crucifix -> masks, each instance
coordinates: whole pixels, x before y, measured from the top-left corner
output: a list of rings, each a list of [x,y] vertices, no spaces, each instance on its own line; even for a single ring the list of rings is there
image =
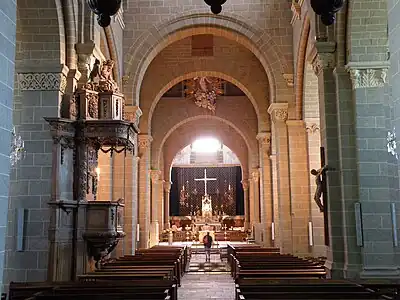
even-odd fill
[[[333,170],[326,165],[325,158],[325,148],[320,146],[320,150],[321,168],[317,170],[313,169],[310,173],[316,177],[316,190],[315,194],[314,199],[320,210],[324,216],[324,227],[325,241],[325,245],[329,246],[328,213],[327,207],[328,205],[328,198],[326,180],[326,171]],[[322,196],[322,201],[321,199]]]
[[[216,178],[207,178],[207,173],[205,168],[204,171],[204,178],[199,178],[194,180],[197,181],[204,181],[204,192],[206,197],[208,195],[207,190],[207,181],[215,181],[218,179]]]

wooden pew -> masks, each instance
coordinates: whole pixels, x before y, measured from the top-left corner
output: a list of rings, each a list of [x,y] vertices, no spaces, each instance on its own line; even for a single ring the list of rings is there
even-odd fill
[[[125,281],[113,281],[91,282],[68,282],[46,283],[41,282],[29,283],[16,283],[14,282],[10,284],[10,300],[26,299],[35,294],[37,294],[31,299],[70,299],[83,298],[87,299],[94,298],[99,299],[97,295],[106,295],[108,299],[150,299],[177,300],[177,287],[174,281],[162,280],[141,280]]]
[[[291,278],[325,278],[326,274],[325,268],[314,261],[306,260],[290,255],[279,254],[273,249],[269,249],[263,250],[263,248],[254,248],[250,251],[242,249],[234,252],[231,256],[231,273],[234,278],[255,278],[259,277],[270,278]]]
[[[236,282],[236,300],[263,299],[361,299],[392,299],[381,295],[370,289],[368,289],[359,284],[352,283],[348,281],[322,280],[311,280],[307,279],[299,280],[277,280],[255,279],[238,279]]]

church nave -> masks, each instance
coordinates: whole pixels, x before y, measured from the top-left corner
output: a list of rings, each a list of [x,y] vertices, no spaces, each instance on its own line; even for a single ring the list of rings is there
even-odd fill
[[[205,263],[205,254],[192,254],[190,262],[187,272],[182,279],[181,287],[178,290],[178,300],[206,300],[211,299],[230,300],[234,299],[235,293],[235,286],[234,281],[230,275],[226,261],[221,261],[219,254],[211,254],[210,262]],[[226,271],[221,273],[222,267],[223,265]]]

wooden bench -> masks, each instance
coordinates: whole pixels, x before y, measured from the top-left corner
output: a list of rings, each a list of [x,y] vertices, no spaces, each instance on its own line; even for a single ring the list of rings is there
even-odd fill
[[[33,283],[10,283],[10,300],[26,299],[30,297],[33,299],[85,299],[91,298],[100,299],[152,299],[177,300],[177,286],[173,281],[163,280],[144,280],[142,279],[135,281],[118,281],[94,282],[87,282],[83,283],[77,282],[68,282],[46,283],[41,282]]]
[[[234,278],[258,278],[256,277],[267,278],[325,278],[326,274],[325,268],[316,262],[315,261],[303,259],[292,255],[288,255],[277,253],[276,249],[251,248],[252,250],[246,249],[235,250],[231,255],[231,273]]]
[[[361,299],[392,299],[389,297],[380,295],[380,294],[359,284],[352,283],[347,281],[323,280],[324,279],[316,280],[305,279],[301,280],[277,280],[255,279],[238,279],[236,282],[236,289],[235,298],[237,300],[262,299]]]

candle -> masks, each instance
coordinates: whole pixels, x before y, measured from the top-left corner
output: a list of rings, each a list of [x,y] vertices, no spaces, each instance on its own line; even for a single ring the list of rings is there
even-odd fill
[[[140,234],[140,226],[141,225],[137,224],[137,234],[136,232],[137,236],[137,242],[139,242]]]

